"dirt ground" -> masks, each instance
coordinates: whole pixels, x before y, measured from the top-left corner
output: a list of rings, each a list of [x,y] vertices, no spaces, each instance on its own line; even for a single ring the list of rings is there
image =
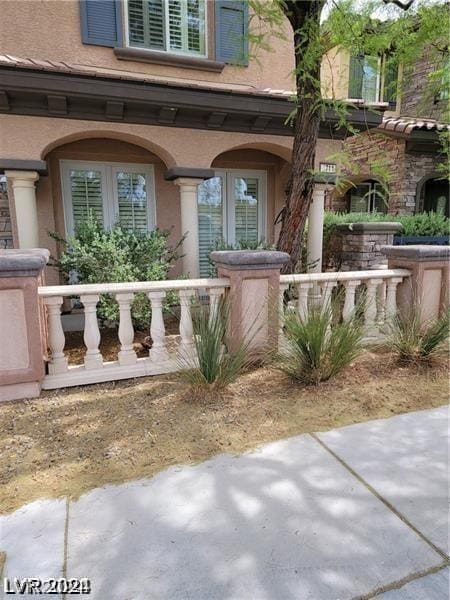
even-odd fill
[[[242,376],[220,400],[193,400],[186,391],[186,385],[172,375],[46,392],[37,400],[0,404],[0,512],[9,512],[40,497],[77,496],[95,487],[150,476],[172,464],[199,462],[221,452],[239,453],[266,442],[306,432],[317,431],[410,411],[436,407],[448,402],[448,375],[445,363],[430,369],[400,367],[388,353],[367,352],[338,378],[317,387],[307,387],[294,383],[275,369],[264,367]]]

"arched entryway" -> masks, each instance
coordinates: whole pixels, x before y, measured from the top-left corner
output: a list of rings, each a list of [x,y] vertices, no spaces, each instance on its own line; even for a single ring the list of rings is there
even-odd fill
[[[199,253],[200,275],[206,276],[210,273],[209,253],[213,247],[255,248],[262,244],[272,244],[275,240],[274,222],[278,207],[284,198],[283,189],[286,179],[286,160],[280,156],[266,150],[246,147],[233,149],[222,153],[214,159],[211,165],[215,172],[215,176],[199,184],[198,195]]]
[[[428,212],[434,212],[449,217],[450,213],[449,204],[450,206],[449,182],[447,179],[437,176],[429,176],[420,181],[417,188],[417,205],[419,211]]]

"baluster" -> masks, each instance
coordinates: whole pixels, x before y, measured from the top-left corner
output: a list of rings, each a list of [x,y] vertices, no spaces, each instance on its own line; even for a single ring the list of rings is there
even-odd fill
[[[377,309],[376,303],[377,287],[382,283],[382,279],[369,279],[366,283],[366,291],[365,314],[365,319],[366,331],[369,336],[373,336],[377,334],[378,330],[375,324]]]
[[[153,292],[148,292],[148,297],[151,303],[151,318],[150,333],[152,340],[152,346],[149,353],[149,356],[152,361],[159,362],[169,360],[169,355],[166,348],[166,342],[165,327],[163,315],[163,301],[166,295],[166,291],[155,291]]]
[[[354,313],[355,305],[355,299],[356,289],[362,282],[358,280],[352,280],[344,282],[345,292],[345,296],[342,316],[344,321],[348,321]]]
[[[212,323],[216,317],[219,309],[220,298],[225,293],[225,288],[221,287],[219,288],[211,288],[209,291],[209,299],[210,304],[209,315],[209,323]]]
[[[85,318],[84,341],[87,349],[84,361],[85,368],[90,370],[103,367],[103,361],[102,356],[98,348],[100,341],[100,333],[98,325],[96,306],[99,300],[99,295],[92,295],[81,295],[80,299],[84,307]]]
[[[381,326],[385,321],[386,296],[386,284],[384,281],[377,287],[376,304],[377,308],[376,319],[376,323]]]
[[[387,284],[386,305],[386,321],[390,321],[396,317],[397,311],[397,303],[396,296],[397,288],[398,284],[402,282],[402,278],[393,278],[388,280]]]
[[[322,308],[324,308],[328,306],[331,300],[332,291],[337,284],[337,281],[328,281],[330,282],[325,282],[322,287]]]
[[[48,297],[44,298],[44,302],[47,307],[48,315],[48,339],[51,356],[48,369],[50,374],[59,374],[68,371],[68,359],[64,356],[65,336],[62,325],[61,316],[61,307],[63,300],[62,296],[55,297]]]
[[[284,304],[284,294],[289,287],[289,284],[280,283],[279,304],[279,329],[278,344],[278,348],[281,349],[286,342],[286,338],[284,334],[284,317],[285,313]]]
[[[137,357],[133,347],[134,336],[134,332],[131,315],[131,304],[134,297],[134,293],[117,293],[116,297],[119,307],[119,312],[120,316],[118,334],[119,340],[121,344],[121,348],[118,354],[118,358],[120,365],[131,365],[136,363]]]
[[[181,290],[179,294],[181,310],[180,321],[180,335],[181,339],[179,352],[185,357],[191,358],[194,353],[193,328],[191,313],[191,298],[195,295],[195,290]]]
[[[303,320],[307,318],[308,312],[308,301],[309,291],[313,285],[312,283],[304,283],[297,286],[298,298],[298,313],[299,317]]]

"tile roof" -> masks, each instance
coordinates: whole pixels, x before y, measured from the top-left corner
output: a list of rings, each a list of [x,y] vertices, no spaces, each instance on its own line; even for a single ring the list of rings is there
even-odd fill
[[[442,123],[434,119],[407,117],[385,117],[382,122],[377,128],[387,131],[385,132],[398,133],[409,135],[413,130],[432,131],[442,131],[446,130],[450,131],[450,124]]]
[[[172,86],[180,86],[204,90],[249,94],[275,98],[291,98],[295,96],[295,90],[272,89],[268,87],[263,89],[258,89],[253,86],[233,83],[224,83],[207,81],[203,82],[185,78],[162,77],[144,73],[110,69],[97,66],[74,64],[62,61],[57,61],[29,58],[21,58],[7,54],[0,54],[0,67],[7,67],[19,69],[78,75],[138,82]],[[388,107],[388,103],[379,102],[367,103],[360,99],[344,99],[343,101],[358,107],[367,107],[384,110]]]

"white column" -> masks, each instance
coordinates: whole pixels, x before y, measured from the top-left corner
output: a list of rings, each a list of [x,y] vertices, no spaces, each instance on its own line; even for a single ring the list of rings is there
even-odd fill
[[[348,321],[354,314],[355,308],[355,298],[356,288],[362,283],[358,280],[351,280],[344,283],[345,293],[345,297],[342,316],[344,321]]]
[[[315,184],[312,201],[309,209],[308,218],[307,253],[307,272],[322,272],[322,252],[325,194],[326,188],[324,184]]]
[[[150,333],[152,340],[152,346],[149,353],[150,359],[155,362],[168,360],[169,356],[166,347],[166,343],[165,328],[163,314],[163,301],[166,295],[166,291],[158,291],[154,292],[148,292],[148,297],[151,303],[151,318]]]
[[[191,299],[195,293],[193,290],[181,290],[179,293],[181,311],[180,318],[180,335],[181,341],[179,350],[181,355],[185,358],[191,359],[194,355],[194,346],[193,333],[194,335],[191,313]]]
[[[63,301],[63,296],[49,297],[44,298],[44,303],[47,307],[48,317],[48,342],[51,353],[50,363],[48,367],[50,374],[56,374],[65,373],[68,369],[68,359],[64,356],[65,336],[61,320],[61,308]]]
[[[197,201],[198,186],[202,180],[194,178],[183,178],[185,177],[174,180],[180,189],[181,229],[182,235],[186,235],[182,245],[183,259],[182,257],[183,270],[183,274],[188,274],[192,278],[197,278],[199,275],[199,245],[198,222],[198,199]]]
[[[134,297],[134,293],[119,293],[115,295],[119,306],[119,314],[120,316],[118,334],[119,340],[121,344],[121,348],[118,354],[119,365],[131,365],[137,363],[137,357],[133,347],[134,335],[134,331],[131,314],[131,304]]]
[[[81,295],[80,299],[84,307],[85,319],[84,342],[87,349],[84,360],[84,364],[85,368],[90,370],[104,367],[102,356],[99,350],[100,338],[100,333],[98,325],[96,307],[99,300],[99,295],[90,294],[88,295]]]
[[[35,183],[39,177],[37,171],[14,171],[6,170],[5,174],[8,180],[12,184],[14,201],[15,214],[17,226],[18,238],[18,245],[20,249],[29,248],[39,248],[39,233],[37,211]]]

